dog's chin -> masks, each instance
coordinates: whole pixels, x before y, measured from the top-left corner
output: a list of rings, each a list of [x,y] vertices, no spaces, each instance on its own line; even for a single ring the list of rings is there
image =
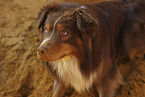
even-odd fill
[[[55,61],[63,58],[67,55],[64,54],[60,56],[54,57],[53,57],[45,55],[41,55],[37,53],[37,57],[41,60],[47,62]]]

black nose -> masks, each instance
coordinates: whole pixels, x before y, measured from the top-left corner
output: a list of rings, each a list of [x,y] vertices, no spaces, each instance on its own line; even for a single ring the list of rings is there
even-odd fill
[[[37,48],[37,50],[39,53],[40,54],[44,54],[48,52],[48,49],[46,47],[40,46]]]

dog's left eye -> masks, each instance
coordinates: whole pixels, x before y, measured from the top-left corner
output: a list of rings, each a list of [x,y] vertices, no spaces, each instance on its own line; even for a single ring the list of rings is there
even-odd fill
[[[60,32],[61,37],[62,36],[65,36],[69,34],[68,32],[64,31]]]

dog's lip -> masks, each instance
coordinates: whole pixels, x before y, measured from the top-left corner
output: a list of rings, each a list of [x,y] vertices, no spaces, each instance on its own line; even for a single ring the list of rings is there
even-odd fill
[[[61,59],[67,55],[65,54],[63,55],[58,59]]]
[[[38,54],[37,57],[41,60],[45,62],[52,62],[63,58],[67,55],[65,54],[64,54],[60,57],[56,59],[52,60],[47,60],[50,58],[45,58],[46,56],[45,55],[47,54],[42,55]]]
[[[66,55],[67,54],[63,54],[62,56],[55,60],[48,61],[46,62],[51,62],[56,61],[65,57]]]

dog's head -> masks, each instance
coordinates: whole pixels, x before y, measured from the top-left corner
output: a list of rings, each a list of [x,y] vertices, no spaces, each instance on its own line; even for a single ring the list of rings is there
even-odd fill
[[[62,58],[66,56],[72,55],[78,57],[76,58],[81,58],[82,55],[83,57],[83,51],[86,50],[86,51],[89,50],[91,51],[92,46],[90,37],[88,37],[94,35],[92,34],[97,27],[97,23],[93,17],[86,11],[87,9],[86,7],[75,4],[50,4],[43,8],[38,15],[38,29],[41,29],[42,31],[42,42],[38,48],[37,54],[38,58],[44,61],[54,61]]]

